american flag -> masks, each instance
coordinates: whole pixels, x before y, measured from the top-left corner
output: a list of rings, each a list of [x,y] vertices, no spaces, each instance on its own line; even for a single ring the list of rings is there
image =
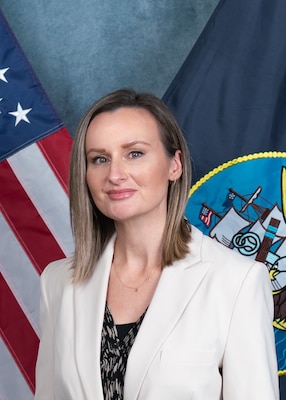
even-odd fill
[[[208,207],[204,206],[202,206],[200,213],[200,220],[202,221],[209,227],[211,223],[211,218],[213,213]]]
[[[73,242],[69,220],[68,191],[68,165],[72,141],[71,137],[54,110],[5,19],[0,12],[0,192],[0,400],[27,400],[33,398],[35,386],[35,365],[39,341],[39,275],[50,261],[70,255],[73,250]]]

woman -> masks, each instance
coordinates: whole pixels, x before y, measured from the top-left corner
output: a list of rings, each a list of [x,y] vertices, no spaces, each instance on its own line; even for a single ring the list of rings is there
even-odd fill
[[[41,325],[42,333],[37,364],[36,400],[100,400],[104,399],[145,400],[191,399],[196,400],[278,400],[277,369],[272,325],[273,307],[269,276],[264,265],[244,258],[207,237],[186,221],[184,215],[190,182],[190,165],[187,146],[180,130],[171,113],[161,101],[151,94],[137,94],[131,90],[120,90],[106,96],[93,105],[80,122],[73,145],[70,175],[70,197],[71,219],[75,242],[75,252],[72,258],[51,263],[41,276]]]

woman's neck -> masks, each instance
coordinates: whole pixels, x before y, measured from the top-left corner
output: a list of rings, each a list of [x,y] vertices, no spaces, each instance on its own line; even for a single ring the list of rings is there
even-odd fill
[[[117,234],[114,252],[114,263],[122,266],[136,268],[143,270],[151,268],[160,264],[161,267],[162,253],[162,247],[164,227],[157,226],[147,227],[144,225],[141,227],[137,225],[134,229],[129,225],[117,224],[116,229]]]

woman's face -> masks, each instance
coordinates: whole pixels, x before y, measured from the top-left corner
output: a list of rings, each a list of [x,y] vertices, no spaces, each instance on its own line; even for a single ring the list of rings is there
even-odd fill
[[[180,150],[176,152],[175,156],[171,158],[167,156],[160,138],[159,128],[153,116],[143,108],[120,108],[115,111],[101,113],[93,119],[88,128],[86,135],[86,147],[87,169],[86,177],[88,186],[96,206],[103,214],[116,221],[129,221],[143,216],[145,222],[152,218],[166,217],[167,203],[167,196],[169,180],[176,180],[181,174]]]

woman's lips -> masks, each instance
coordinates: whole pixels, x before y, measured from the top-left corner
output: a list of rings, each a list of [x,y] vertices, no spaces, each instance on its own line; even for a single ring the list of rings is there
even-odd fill
[[[130,198],[136,191],[137,190],[131,189],[121,189],[119,190],[111,190],[107,191],[107,194],[110,199],[115,200],[122,200]]]

